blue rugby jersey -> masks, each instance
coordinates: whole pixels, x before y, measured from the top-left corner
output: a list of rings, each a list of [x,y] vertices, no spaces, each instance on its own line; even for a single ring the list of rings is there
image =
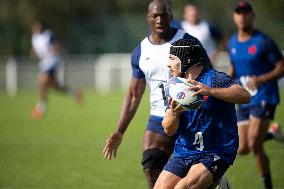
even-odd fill
[[[283,58],[281,52],[276,45],[273,40],[266,35],[258,31],[255,31],[250,39],[244,42],[239,42],[236,34],[231,38],[228,44],[228,50],[232,65],[235,71],[235,75],[239,82],[249,91],[252,96],[251,102],[241,106],[248,107],[256,105],[263,104],[275,105],[279,103],[279,91],[277,81],[271,81],[263,84],[256,90],[249,90],[246,84],[252,75],[258,76],[265,73],[269,72],[274,69],[276,63]]]
[[[178,137],[175,143],[174,154],[175,157],[187,158],[194,155],[208,153],[216,153],[225,161],[230,164],[232,164],[235,158],[238,147],[238,136],[236,114],[235,109],[235,105],[210,96],[208,97],[204,97],[204,104],[198,109],[185,111],[180,116],[179,129],[178,127],[177,134]],[[203,70],[196,80],[208,86],[218,88],[227,88],[238,83],[224,73],[208,68]],[[169,96],[168,90],[166,90],[166,95]]]

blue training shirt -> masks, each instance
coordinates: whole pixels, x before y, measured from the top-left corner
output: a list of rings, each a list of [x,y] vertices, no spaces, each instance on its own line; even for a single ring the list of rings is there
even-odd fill
[[[267,82],[263,84],[256,90],[249,90],[246,84],[252,75],[258,76],[271,71],[274,69],[276,63],[283,58],[281,52],[273,40],[266,35],[258,31],[255,31],[250,39],[244,42],[239,42],[236,34],[231,38],[228,44],[228,50],[232,65],[235,71],[235,75],[239,82],[249,91],[252,96],[251,102],[242,106],[248,107],[261,104],[277,105],[279,102],[279,91],[277,81],[273,81]]]
[[[238,145],[238,135],[235,105],[210,96],[208,97],[204,97],[204,102],[199,109],[185,111],[180,116],[179,127],[177,131],[177,135],[178,137],[175,143],[174,154],[175,157],[188,158],[194,155],[208,153],[216,153],[225,161],[230,164],[232,164],[236,156]],[[202,70],[196,81],[200,82],[210,87],[219,88],[227,88],[238,83],[224,73],[215,70],[211,68],[207,68]],[[169,96],[168,90],[166,90],[166,95]],[[169,79],[168,83],[172,81]]]

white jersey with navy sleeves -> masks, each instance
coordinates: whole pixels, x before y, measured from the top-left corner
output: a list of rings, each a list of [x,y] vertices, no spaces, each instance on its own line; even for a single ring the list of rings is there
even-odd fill
[[[212,36],[211,35],[210,28],[209,24],[205,21],[201,21],[199,24],[195,25],[188,23],[190,22],[183,21],[182,23],[181,21],[181,26],[184,31],[195,37],[201,42],[203,46],[206,50],[209,56],[212,56],[214,53],[216,49],[216,45],[214,40]]]
[[[53,33],[49,30],[44,30],[43,32],[39,33],[34,33],[32,36],[32,46],[34,51],[40,60],[40,64],[39,65],[40,71],[45,72],[56,67],[58,64],[60,60],[60,56],[56,53],[54,52],[52,48],[52,44],[54,39],[54,37]]]
[[[169,41],[163,44],[159,45],[155,45],[151,43],[147,36],[134,50],[132,54],[131,60],[132,68],[132,77],[139,78],[144,78],[149,86],[150,92],[150,102],[151,108],[150,113],[155,116],[164,117],[166,108],[165,96],[164,91],[164,87],[167,81],[170,77],[170,72],[167,66],[169,54],[170,47],[172,43],[180,39],[184,38],[193,37],[181,30],[177,30],[173,38]]]

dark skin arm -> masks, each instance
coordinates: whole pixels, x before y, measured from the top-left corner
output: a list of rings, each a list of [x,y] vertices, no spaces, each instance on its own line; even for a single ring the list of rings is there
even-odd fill
[[[250,101],[251,96],[248,91],[241,86],[237,84],[235,84],[231,86],[228,88],[211,88],[201,83],[191,79],[186,80],[191,84],[194,85],[189,89],[196,91],[193,95],[194,96],[201,94],[207,96],[212,96],[216,98],[220,99],[227,102],[238,104],[242,104],[249,103]]]
[[[250,80],[247,84],[248,88],[252,89],[253,90],[257,88],[264,83],[271,81],[276,80],[280,78],[284,75],[284,59],[282,59],[276,64],[273,70],[264,74],[257,76],[252,76]]]
[[[124,98],[120,117],[116,131],[106,140],[106,142],[105,146],[103,150],[104,158],[110,160],[111,160],[112,157],[116,157],[116,153],[119,146],[122,140],[122,137],[127,128],[134,116],[138,108],[140,102],[144,93],[146,85],[146,83],[145,79],[132,78],[130,84],[129,88]]]
[[[234,67],[233,68],[232,64],[230,64],[229,71],[228,70],[228,75],[233,78],[235,78],[235,74]]]

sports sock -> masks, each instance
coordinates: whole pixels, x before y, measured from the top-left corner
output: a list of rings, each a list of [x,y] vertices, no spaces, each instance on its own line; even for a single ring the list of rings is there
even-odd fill
[[[40,111],[45,112],[45,109],[46,105],[44,104],[46,104],[43,100],[39,100],[37,103],[36,107],[40,110]]]
[[[267,189],[272,189],[272,184],[271,175],[269,174],[265,175],[263,175],[262,178],[264,184],[264,188]]]

